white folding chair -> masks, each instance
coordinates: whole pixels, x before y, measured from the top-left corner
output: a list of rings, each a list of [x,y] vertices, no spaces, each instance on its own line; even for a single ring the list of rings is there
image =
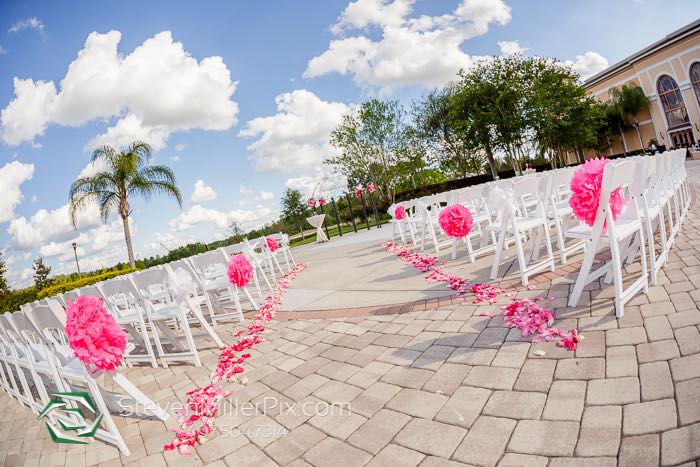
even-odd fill
[[[104,300],[106,309],[111,313],[115,320],[126,332],[132,345],[140,347],[140,352],[137,353],[131,350],[125,357],[126,364],[130,366],[134,362],[149,362],[153,368],[158,366],[156,356],[151,343],[151,339],[146,324],[145,311],[140,302],[137,290],[128,279],[120,277],[101,283],[97,288]]]
[[[520,177],[512,186],[512,199],[515,204],[515,209],[508,209],[505,205],[500,215],[500,220],[495,221],[488,227],[499,233],[491,273],[491,279],[497,280],[507,237],[511,233],[515,243],[516,253],[522,285],[526,286],[530,276],[546,269],[554,272],[555,266],[549,229],[549,224],[544,205],[544,188],[541,177],[534,176]],[[545,259],[538,259],[543,238],[545,243],[546,255]],[[529,252],[524,241],[525,235],[528,235]]]
[[[116,445],[124,455],[129,455],[129,450],[120,433],[118,428],[111,415],[109,405],[115,411],[121,413],[132,409],[131,404],[146,413],[165,421],[168,417],[167,413],[129,381],[118,369],[114,372],[104,372],[95,368],[89,368],[74,356],[71,348],[61,343],[65,337],[65,316],[58,316],[50,306],[42,306],[34,308],[27,316],[37,333],[41,338],[41,348],[54,373],[54,380],[60,392],[87,391],[96,407],[95,419],[100,425],[94,437]],[[127,392],[125,394],[116,394],[105,390],[97,381],[103,374]]]
[[[222,312],[217,314],[217,321],[234,316],[238,318],[240,322],[244,321],[243,313],[237,286],[231,283],[228,277],[227,270],[229,258],[224,251],[218,250],[191,257],[188,259],[203,288],[215,298],[214,305],[223,307],[223,303],[233,302],[235,308],[235,312],[231,313]],[[241,289],[244,295],[250,302],[254,309],[257,309],[257,304],[246,287]]]
[[[153,337],[159,359],[166,369],[171,361],[192,361],[195,366],[201,366],[201,363],[188,318],[189,311],[193,312],[194,316],[200,323],[207,333],[219,346],[223,346],[222,342],[201,314],[201,309],[195,306],[191,307],[186,303],[179,303],[173,298],[168,289],[168,271],[163,268],[152,268],[131,276],[130,280],[137,291],[148,321],[153,332]],[[171,322],[182,330],[184,335],[182,339],[169,327]],[[173,349],[165,348],[160,332]]]
[[[559,249],[561,262],[563,265],[567,265],[567,258],[577,252],[585,248],[585,242],[582,240],[575,240],[567,245],[565,236],[565,232],[571,228],[577,222],[573,214],[573,210],[569,204],[569,199],[571,194],[570,187],[570,182],[576,168],[566,168],[564,169],[556,170],[546,174],[545,205],[545,210],[550,221],[554,223],[555,231],[557,238],[557,245]]]
[[[458,203],[466,207],[472,215],[473,223],[471,232],[463,238],[466,248],[469,261],[473,263],[476,258],[490,253],[494,251],[496,246],[496,238],[493,230],[488,230],[488,226],[492,223],[492,218],[488,208],[487,202],[483,199],[482,192],[483,188],[479,185],[458,191],[452,194],[453,203]],[[452,239],[452,259],[456,258],[458,239]],[[473,246],[476,239],[479,242],[477,247]]]
[[[37,377],[43,390],[39,390],[39,400],[37,400],[32,392],[31,387],[36,387],[35,374],[25,345],[22,338],[15,329],[14,326],[8,318],[9,314],[0,314],[0,339],[2,343],[9,361],[8,368],[12,377],[14,394],[13,395],[23,404],[29,407],[33,412],[38,414],[46,403],[44,399],[46,392],[45,388],[41,379]]]
[[[625,161],[620,163],[607,163],[604,168],[598,209],[595,222],[592,228],[582,224],[567,231],[567,237],[583,239],[587,244],[583,261],[572,293],[569,299],[569,306],[576,306],[586,284],[595,280],[610,272],[615,288],[615,303],[616,317],[621,318],[624,314],[624,305],[640,291],[648,292],[648,277],[644,233],[637,196],[632,187],[634,182],[636,161]],[[623,281],[623,260],[636,248],[639,253],[641,264],[641,276],[625,289]],[[627,203],[617,220],[614,220],[609,205],[611,193],[619,187],[628,193]],[[598,248],[601,244],[609,246],[612,259],[594,271],[591,271]],[[635,236],[639,236],[635,242]]]

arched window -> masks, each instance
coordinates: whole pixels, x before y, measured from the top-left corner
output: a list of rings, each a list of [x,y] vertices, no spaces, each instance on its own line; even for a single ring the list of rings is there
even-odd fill
[[[692,85],[695,95],[700,104],[700,62],[696,62],[691,65],[689,73],[691,85]]]
[[[657,92],[665,113],[669,128],[677,127],[689,123],[688,114],[682,96],[681,92],[675,80],[671,76],[665,75],[661,75],[657,82]]]

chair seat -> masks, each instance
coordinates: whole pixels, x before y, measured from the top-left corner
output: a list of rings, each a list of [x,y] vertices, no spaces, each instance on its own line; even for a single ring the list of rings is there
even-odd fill
[[[633,234],[639,230],[641,223],[636,219],[617,218],[619,219],[615,222],[615,229],[619,238],[622,239],[627,237]],[[592,228],[585,224],[582,223],[566,231],[565,236],[569,238],[573,238],[586,240],[589,239],[592,233]],[[609,237],[607,229],[602,233],[601,237],[604,241],[608,241]]]
[[[514,221],[519,231],[529,230],[540,226],[544,224],[544,220],[542,218],[528,217],[515,217]],[[486,226],[490,230],[497,231],[501,231],[501,220],[497,220]],[[507,227],[508,231],[512,231],[513,227],[510,223]]]

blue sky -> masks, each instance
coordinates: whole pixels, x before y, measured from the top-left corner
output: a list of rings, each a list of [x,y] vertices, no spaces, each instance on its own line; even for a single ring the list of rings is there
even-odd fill
[[[568,62],[583,75],[599,71],[700,16],[698,1],[619,0],[615,1],[405,0],[282,0],[273,2],[213,1],[86,2],[20,1],[4,0],[0,4],[0,193],[0,247],[8,260],[12,284],[27,284],[31,279],[31,260],[41,254],[57,273],[74,271],[71,243],[77,241],[83,270],[126,260],[121,224],[115,219],[101,226],[93,210],[84,214],[78,230],[71,229],[65,214],[69,184],[82,172],[88,174],[91,149],[100,143],[118,145],[139,137],[154,145],[154,161],[173,167],[185,199],[182,210],[171,200],[134,201],[132,218],[137,258],[151,256],[191,240],[209,241],[223,237],[231,219],[251,228],[277,217],[280,195],[286,185],[308,190],[322,174],[322,160],[334,151],[327,143],[328,133],[341,117],[368,96],[396,98],[407,104],[426,89],[451,79],[458,69],[481,57],[523,50],[525,54],[550,56]]]

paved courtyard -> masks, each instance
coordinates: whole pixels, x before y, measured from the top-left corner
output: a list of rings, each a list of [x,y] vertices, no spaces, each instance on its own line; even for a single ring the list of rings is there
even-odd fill
[[[611,287],[590,284],[576,309],[565,307],[574,278],[575,264],[534,278],[535,290],[518,289],[518,297],[553,296],[546,304],[555,310],[557,328],[578,328],[585,338],[574,353],[547,343],[532,344],[522,339],[517,330],[506,328],[499,317],[479,316],[484,311],[497,315],[501,305],[475,305],[442,297],[413,297],[403,301],[399,292],[393,304],[349,306],[345,299],[335,311],[321,306],[279,314],[263,344],[255,347],[246,370],[247,385],[231,384],[233,402],[217,420],[219,432],[187,458],[162,449],[171,440],[170,423],[134,418],[115,418],[132,453],[122,458],[115,448],[98,441],[86,446],[56,445],[32,413],[2,393],[0,401],[5,420],[0,429],[0,462],[6,465],[182,465],[407,466],[494,465],[505,466],[614,465],[629,466],[694,464],[700,454],[700,210],[695,200],[658,284],[635,298],[620,321],[614,317]],[[211,344],[202,353],[204,367],[173,366],[169,369],[134,368],[126,371],[127,377],[163,406],[181,399],[187,391],[206,383],[216,361],[217,351]],[[374,261],[412,282],[406,265],[374,244],[367,244],[367,271]],[[696,194],[700,192],[700,162],[688,162],[689,178]],[[238,326],[224,323],[216,328],[227,342]],[[469,266],[457,262],[449,267],[467,275]],[[312,275],[314,259],[296,281]]]

